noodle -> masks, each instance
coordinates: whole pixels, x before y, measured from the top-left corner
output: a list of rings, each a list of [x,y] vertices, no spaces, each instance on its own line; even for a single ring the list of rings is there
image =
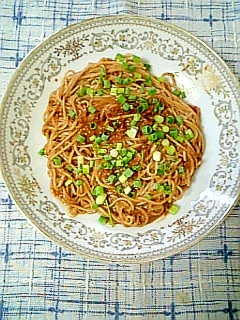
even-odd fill
[[[48,159],[48,170],[51,192],[66,205],[71,216],[98,211],[102,222],[113,224],[117,223],[127,226],[142,226],[168,214],[177,212],[177,206],[173,203],[182,197],[184,192],[191,184],[193,175],[201,163],[204,143],[200,122],[200,109],[184,101],[185,93],[177,88],[174,75],[167,73],[158,78],[149,73],[149,66],[136,56],[118,54],[115,59],[102,58],[99,62],[90,64],[80,72],[68,71],[58,89],[51,94],[44,118],[43,133],[48,140],[43,150]]]

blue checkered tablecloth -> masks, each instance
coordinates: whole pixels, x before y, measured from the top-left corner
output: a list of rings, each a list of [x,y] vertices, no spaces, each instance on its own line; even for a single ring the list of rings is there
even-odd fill
[[[90,259],[84,259],[57,246],[45,238],[29,224],[16,207],[0,177],[0,319],[21,320],[39,319],[60,320],[80,319],[99,320],[181,320],[240,320],[240,206],[236,205],[224,222],[203,240],[189,250],[174,256],[147,264],[139,265],[103,264]],[[168,21],[187,29],[214,48],[228,64],[236,75],[240,77],[240,4],[238,0],[124,0],[0,0],[0,97],[3,93],[13,71],[28,52],[47,36],[64,27],[87,18],[103,15],[130,14],[148,16]]]

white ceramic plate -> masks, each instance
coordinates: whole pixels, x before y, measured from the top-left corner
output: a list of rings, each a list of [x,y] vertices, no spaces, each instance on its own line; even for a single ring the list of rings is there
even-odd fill
[[[0,129],[1,163],[3,176],[12,196],[20,209],[33,224],[49,238],[58,244],[82,255],[87,255],[93,258],[126,262],[143,262],[165,257],[181,251],[191,246],[204,236],[222,220],[233,205],[238,195],[239,187],[239,135],[240,131],[239,116],[239,90],[237,82],[224,62],[210,48],[187,32],[175,26],[152,19],[133,16],[115,16],[88,20],[61,30],[43,42],[27,56],[16,71],[11,80],[2,103],[0,119]],[[58,87],[65,72],[70,69],[81,70],[89,62],[94,62],[103,57],[114,57],[117,52],[136,54],[147,60],[152,66],[152,70],[157,76],[166,71],[175,73],[179,86],[185,90],[189,102],[200,107],[202,115],[202,125],[206,142],[206,148],[203,158],[203,163],[196,174],[192,185],[179,202],[181,209],[177,216],[168,215],[165,219],[140,228],[128,228],[121,226],[103,226],[98,223],[98,214],[82,215],[72,219],[66,215],[66,208],[49,193],[49,178],[47,174],[46,161],[37,154],[45,143],[45,139],[41,133],[44,112],[51,92]]]

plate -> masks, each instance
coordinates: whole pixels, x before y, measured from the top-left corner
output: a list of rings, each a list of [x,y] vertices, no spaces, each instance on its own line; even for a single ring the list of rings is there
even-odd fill
[[[148,18],[133,16],[112,16],[91,19],[68,27],[51,36],[32,51],[22,62],[12,77],[2,102],[0,122],[1,168],[7,186],[18,207],[34,226],[57,244],[81,255],[103,260],[131,263],[149,261],[175,254],[188,248],[194,244],[221,222],[235,202],[239,191],[239,104],[240,99],[238,83],[226,65],[212,49],[189,33],[171,24]],[[58,87],[66,71],[70,69],[81,70],[89,62],[95,62],[104,57],[113,57],[118,53],[133,53],[143,58],[152,65],[152,72],[157,75],[167,72],[174,72],[178,85],[185,91],[189,102],[200,107],[202,116],[202,126],[206,143],[202,164],[195,174],[193,184],[178,203],[181,209],[177,215],[169,215],[164,219],[140,228],[128,228],[118,225],[114,227],[100,225],[97,220],[97,214],[79,216],[71,219],[66,213],[66,208],[53,197],[49,190],[49,178],[47,174],[46,159],[41,158],[38,153],[45,143],[45,138],[41,133],[43,122],[43,114],[48,102],[49,94]]]

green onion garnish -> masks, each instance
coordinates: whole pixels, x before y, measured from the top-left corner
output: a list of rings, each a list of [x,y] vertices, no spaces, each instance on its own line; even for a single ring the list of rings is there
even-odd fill
[[[90,170],[89,169],[89,165],[85,164],[83,164],[82,167],[82,173],[85,174],[89,174]]]
[[[135,138],[137,134],[138,130],[138,128],[136,127],[132,127],[126,131],[126,135],[130,137],[131,138]]]
[[[117,177],[118,176],[111,174],[113,175],[108,176],[107,181],[111,184],[113,184],[115,181],[116,183]]]
[[[185,137],[187,140],[191,140],[194,136],[194,134],[192,130],[191,129],[187,129],[186,131],[185,129]]]
[[[152,131],[152,127],[148,125],[144,125],[146,126],[143,126],[141,130],[143,134],[147,135],[151,133]]]
[[[108,218],[104,216],[100,216],[98,219],[98,222],[103,225],[107,224],[107,223],[109,219]]]
[[[83,185],[83,181],[81,180],[76,180],[76,185],[78,186],[82,186]]]
[[[78,97],[81,97],[85,95],[86,93],[86,89],[87,88],[83,87],[79,89],[77,93]]]
[[[59,166],[62,164],[62,160],[61,157],[57,156],[53,158],[53,161],[54,165]]]
[[[95,113],[96,112],[96,108],[93,106],[89,106],[88,108],[88,112],[91,113]]]
[[[135,179],[133,182],[133,186],[136,188],[141,188],[142,184],[142,181],[139,179]]]
[[[45,149],[43,148],[39,150],[38,153],[40,156],[46,155],[45,154]]]
[[[180,207],[178,205],[174,204],[169,208],[169,213],[173,215],[174,215],[179,211]]]
[[[68,112],[68,116],[73,119],[76,118],[77,113],[76,112],[75,110],[69,110]]]
[[[91,122],[93,123],[90,123],[90,128],[94,130],[95,129],[97,128],[97,124],[95,122]]]
[[[92,88],[87,87],[86,90],[86,94],[90,96],[91,97],[93,97],[94,93],[94,89]]]
[[[76,140],[78,142],[82,144],[85,143],[86,138],[85,137],[81,135],[77,135]]]

